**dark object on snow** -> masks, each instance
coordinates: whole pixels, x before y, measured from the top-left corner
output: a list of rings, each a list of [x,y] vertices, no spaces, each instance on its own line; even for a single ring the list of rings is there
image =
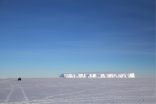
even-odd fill
[[[18,81],[21,81],[22,80],[20,76],[18,79]]]
[[[64,74],[62,74],[58,77],[63,78],[64,78]]]

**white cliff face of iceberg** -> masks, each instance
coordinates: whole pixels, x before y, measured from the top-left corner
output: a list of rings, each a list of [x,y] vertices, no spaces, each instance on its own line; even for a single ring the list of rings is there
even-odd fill
[[[69,73],[65,73],[67,74],[62,74],[61,77],[66,78],[135,78],[135,73],[117,73],[119,74],[115,73],[86,73],[88,74],[82,73],[75,74]]]

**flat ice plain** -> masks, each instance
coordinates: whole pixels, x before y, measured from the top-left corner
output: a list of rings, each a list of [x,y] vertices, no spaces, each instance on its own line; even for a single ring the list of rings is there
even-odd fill
[[[156,104],[155,99],[155,82],[154,78],[146,78],[124,79],[74,79],[52,78],[26,78],[19,82],[18,83],[17,79],[0,79],[0,104]]]

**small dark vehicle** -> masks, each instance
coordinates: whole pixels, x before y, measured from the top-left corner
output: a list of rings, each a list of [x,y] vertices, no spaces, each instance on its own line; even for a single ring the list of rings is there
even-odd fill
[[[22,80],[20,76],[18,79],[18,81],[21,81]]]

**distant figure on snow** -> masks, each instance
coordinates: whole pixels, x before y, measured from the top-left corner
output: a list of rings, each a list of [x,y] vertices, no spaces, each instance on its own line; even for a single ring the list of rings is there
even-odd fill
[[[18,81],[21,81],[22,80],[20,76],[18,79]]]

